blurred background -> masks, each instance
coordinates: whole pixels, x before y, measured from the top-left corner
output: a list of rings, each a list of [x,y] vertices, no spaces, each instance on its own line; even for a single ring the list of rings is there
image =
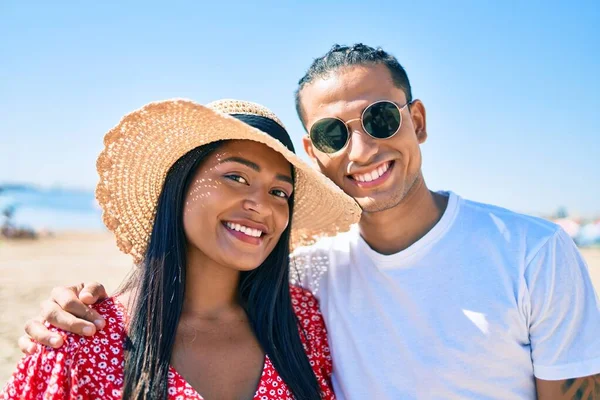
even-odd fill
[[[129,258],[119,253],[103,226],[93,192],[96,183],[95,160],[102,147],[102,136],[125,114],[151,101],[183,96],[204,103],[221,98],[239,98],[263,103],[277,113],[290,131],[300,154],[304,157],[300,141],[304,131],[295,114],[293,92],[312,60],[323,54],[335,43],[380,46],[397,57],[408,73],[415,97],[423,101],[427,109],[429,139],[422,147],[426,182],[434,190],[451,190],[468,198],[551,219],[563,226],[580,247],[596,285],[600,288],[600,3],[596,1],[462,2],[437,1],[408,3],[393,1],[214,2],[174,1],[168,2],[47,2],[0,0],[0,386],[6,381],[20,355],[15,344],[26,320],[37,314],[39,301],[49,296],[52,286],[75,284],[84,280],[98,280],[113,291],[131,266]]]

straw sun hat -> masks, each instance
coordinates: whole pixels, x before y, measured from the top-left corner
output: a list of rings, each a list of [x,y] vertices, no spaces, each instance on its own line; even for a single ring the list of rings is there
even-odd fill
[[[102,219],[107,228],[115,234],[118,246],[122,251],[133,256],[136,263],[142,261],[151,233],[158,201],[168,170],[178,159],[194,148],[220,140],[250,140],[264,144],[280,153],[295,167],[295,204],[292,222],[291,248],[310,244],[320,236],[330,236],[347,229],[360,218],[360,209],[356,202],[319,172],[311,167],[294,154],[290,139],[281,122],[271,111],[255,103],[233,100],[221,100],[204,106],[188,100],[177,99],[151,103],[125,116],[104,138],[105,147],[97,161],[97,169],[100,180],[96,189],[96,197],[103,211]],[[242,121],[247,116],[271,124],[275,122],[281,130],[280,140]]]

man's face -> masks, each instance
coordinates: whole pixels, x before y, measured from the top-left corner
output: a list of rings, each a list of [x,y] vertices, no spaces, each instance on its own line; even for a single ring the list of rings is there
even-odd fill
[[[402,123],[398,132],[390,139],[375,139],[364,132],[360,119],[363,110],[376,101],[387,100],[403,106],[407,100],[403,90],[395,86],[390,73],[385,65],[345,67],[312,82],[304,87],[300,94],[301,103],[304,113],[304,121],[307,131],[319,118],[336,117],[345,122],[349,121],[350,138],[345,148],[334,154],[323,153],[314,146],[307,135],[302,140],[308,154],[319,166],[321,171],[349,195],[355,198],[365,212],[377,212],[392,208],[399,204],[417,183],[422,180],[420,144],[427,140],[425,110],[421,102],[417,100],[401,111]]]

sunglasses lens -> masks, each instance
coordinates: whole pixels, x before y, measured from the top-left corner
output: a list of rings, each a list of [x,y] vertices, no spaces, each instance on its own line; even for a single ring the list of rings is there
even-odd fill
[[[342,149],[345,145],[348,139],[348,132],[344,123],[339,120],[332,118],[326,118],[316,122],[311,128],[310,133],[310,137],[313,144],[319,151],[326,153],[334,153]]]
[[[393,102],[383,101],[370,105],[365,111],[363,115],[363,124],[365,131],[375,138],[384,139],[391,137],[398,131],[401,123],[401,116],[399,108]]]

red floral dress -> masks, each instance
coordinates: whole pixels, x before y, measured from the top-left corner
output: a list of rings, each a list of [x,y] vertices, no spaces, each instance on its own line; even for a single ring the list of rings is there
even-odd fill
[[[8,382],[0,395],[1,400],[26,399],[42,399],[46,400],[71,399],[91,399],[114,400],[121,399],[123,379],[125,326],[124,319],[126,315],[124,307],[112,297],[95,306],[107,322],[105,328],[92,337],[85,337],[61,331],[66,338],[65,343],[60,349],[39,346],[35,354],[24,357],[19,363],[16,371]],[[323,318],[318,308],[318,303],[311,293],[292,285],[290,289],[294,310],[305,333],[301,335],[305,350],[321,387],[323,399],[335,399],[330,382],[332,366]],[[253,400],[293,399],[291,393],[272,364],[268,356],[266,356],[261,378]],[[173,400],[201,400],[202,396],[191,386],[171,366],[168,376],[168,399]]]

